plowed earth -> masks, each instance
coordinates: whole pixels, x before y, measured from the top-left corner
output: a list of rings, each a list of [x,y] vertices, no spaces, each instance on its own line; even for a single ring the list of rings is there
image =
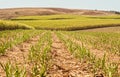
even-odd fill
[[[86,68],[87,70],[86,66],[88,65],[80,63],[80,61],[73,56],[67,49],[64,44],[60,41],[58,37],[53,33],[52,35],[53,39],[51,40],[53,40],[52,49],[51,54],[52,52],[52,65],[47,72],[47,77],[93,77],[92,73],[91,73],[86,70],[83,70]]]

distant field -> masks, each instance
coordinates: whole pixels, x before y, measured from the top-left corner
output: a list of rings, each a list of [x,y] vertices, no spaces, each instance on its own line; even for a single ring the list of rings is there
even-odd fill
[[[88,29],[95,28],[106,27],[110,27],[119,26],[120,24],[120,16],[116,15],[117,16],[88,16],[72,15],[51,15],[47,16],[27,16],[19,17],[11,20],[14,22],[15,22],[15,21],[20,23],[27,24],[27,25],[35,27],[36,29],[40,29],[55,30],[75,30]]]
[[[7,30],[22,29],[38,29],[53,30],[70,30],[68,31],[78,30],[91,29],[98,28],[109,27],[113,27],[120,26],[120,16],[118,15],[114,16],[116,15],[112,16],[89,16],[73,15],[45,15],[43,16],[25,16],[16,18],[9,20],[0,20],[0,30]]]

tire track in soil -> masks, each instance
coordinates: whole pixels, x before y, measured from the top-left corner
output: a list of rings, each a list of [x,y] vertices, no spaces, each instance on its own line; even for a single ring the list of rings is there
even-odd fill
[[[60,33],[64,36],[65,36],[66,39],[69,39],[75,43],[81,46],[83,46],[87,48],[89,51],[90,49],[90,52],[98,58],[100,58],[100,59],[104,57],[104,53],[105,54],[107,59],[105,60],[109,63],[117,63],[118,65],[118,74],[120,74],[120,56],[119,56],[115,54],[109,53],[109,52],[96,49],[93,49],[92,46],[89,46],[79,40],[74,39],[76,38],[71,38],[67,35]]]
[[[28,74],[29,74],[30,67],[29,69],[30,65],[28,61],[28,57],[29,51],[31,47],[32,46],[33,46],[37,43],[40,38],[41,37],[46,33],[44,32],[40,35],[35,36],[37,37],[33,37],[26,41],[20,44],[15,46],[10,49],[8,49],[6,50],[6,54],[4,56],[0,56],[0,62],[4,64],[8,62],[9,61],[13,64],[18,64],[20,67],[25,66]],[[6,77],[5,74],[5,73],[1,66],[0,67],[0,77]],[[28,77],[30,77],[29,75]]]
[[[52,33],[52,42],[53,40],[51,54],[52,54],[52,58],[51,61],[52,59],[52,64],[50,68],[49,68],[47,72],[47,76],[45,77],[93,77],[92,73],[89,72],[85,70],[83,70],[84,68],[83,69],[84,64],[83,66],[78,59],[74,58],[73,54],[72,56],[71,54],[68,50],[67,52],[67,48],[65,46],[59,39],[55,33]]]

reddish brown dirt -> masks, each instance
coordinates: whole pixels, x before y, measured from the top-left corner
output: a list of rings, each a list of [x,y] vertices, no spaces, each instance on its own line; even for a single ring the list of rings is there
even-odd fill
[[[98,58],[102,59],[104,56],[105,53],[106,55],[106,61],[109,63],[117,63],[118,65],[118,73],[120,73],[120,56],[116,55],[117,54],[110,53],[106,51],[95,49],[94,50],[92,46],[89,46],[79,40],[79,41],[73,38],[70,38],[69,36],[62,34],[64,36],[68,39],[69,39],[75,43],[76,43],[81,46],[84,45],[89,51],[90,49],[90,52]]]
[[[114,13],[106,11],[91,10],[86,10],[72,9],[57,8],[12,8],[10,9],[0,9],[0,19],[9,19],[20,16],[29,16],[33,15],[31,16],[40,15],[46,15],[61,14],[70,14],[85,15],[109,15],[114,14]]]
[[[89,72],[86,70],[83,70],[86,68],[87,69],[87,67],[85,63],[84,65],[77,59],[73,57],[75,56],[71,55],[71,54],[67,49],[63,43],[59,40],[57,36],[53,33],[52,35],[53,39],[52,39],[53,41],[51,55],[52,53],[52,65],[47,72],[47,76],[45,77],[93,77],[93,75]]]
[[[18,45],[13,47],[10,49],[6,50],[6,55],[4,56],[0,56],[0,62],[4,64],[8,62],[9,60],[14,66],[15,63],[19,65],[21,68],[21,66],[25,66],[29,68],[28,57],[29,51],[31,47],[32,46],[36,44],[40,38],[40,36],[35,36],[37,37],[33,37],[27,41],[24,42]],[[0,65],[0,77],[5,77],[5,73],[3,69],[2,69]],[[27,70],[28,72],[29,74],[29,69]],[[44,33],[41,34],[41,35],[42,36]],[[30,77],[29,75],[28,77]]]

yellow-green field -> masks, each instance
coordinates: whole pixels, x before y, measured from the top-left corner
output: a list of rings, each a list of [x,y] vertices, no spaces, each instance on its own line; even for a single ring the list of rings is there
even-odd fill
[[[93,28],[108,27],[120,26],[120,17],[119,15],[113,16],[88,16],[72,15],[46,15],[44,16],[27,16],[19,17],[9,20],[3,21],[2,19],[0,22],[0,30],[11,29],[35,29],[33,28],[38,29],[54,30],[76,30],[89,29]]]
[[[92,16],[88,16],[72,15],[51,15],[47,16],[31,16],[19,17],[15,19],[11,20],[14,21],[16,21],[22,23],[27,24],[27,25],[35,27],[37,29],[48,29],[63,30],[76,30],[93,28],[105,27],[112,26],[119,26],[120,24],[120,16],[96,16],[98,17]]]
[[[0,20],[0,30],[8,30],[21,29],[34,29],[34,28],[25,24],[13,22],[12,21]]]

